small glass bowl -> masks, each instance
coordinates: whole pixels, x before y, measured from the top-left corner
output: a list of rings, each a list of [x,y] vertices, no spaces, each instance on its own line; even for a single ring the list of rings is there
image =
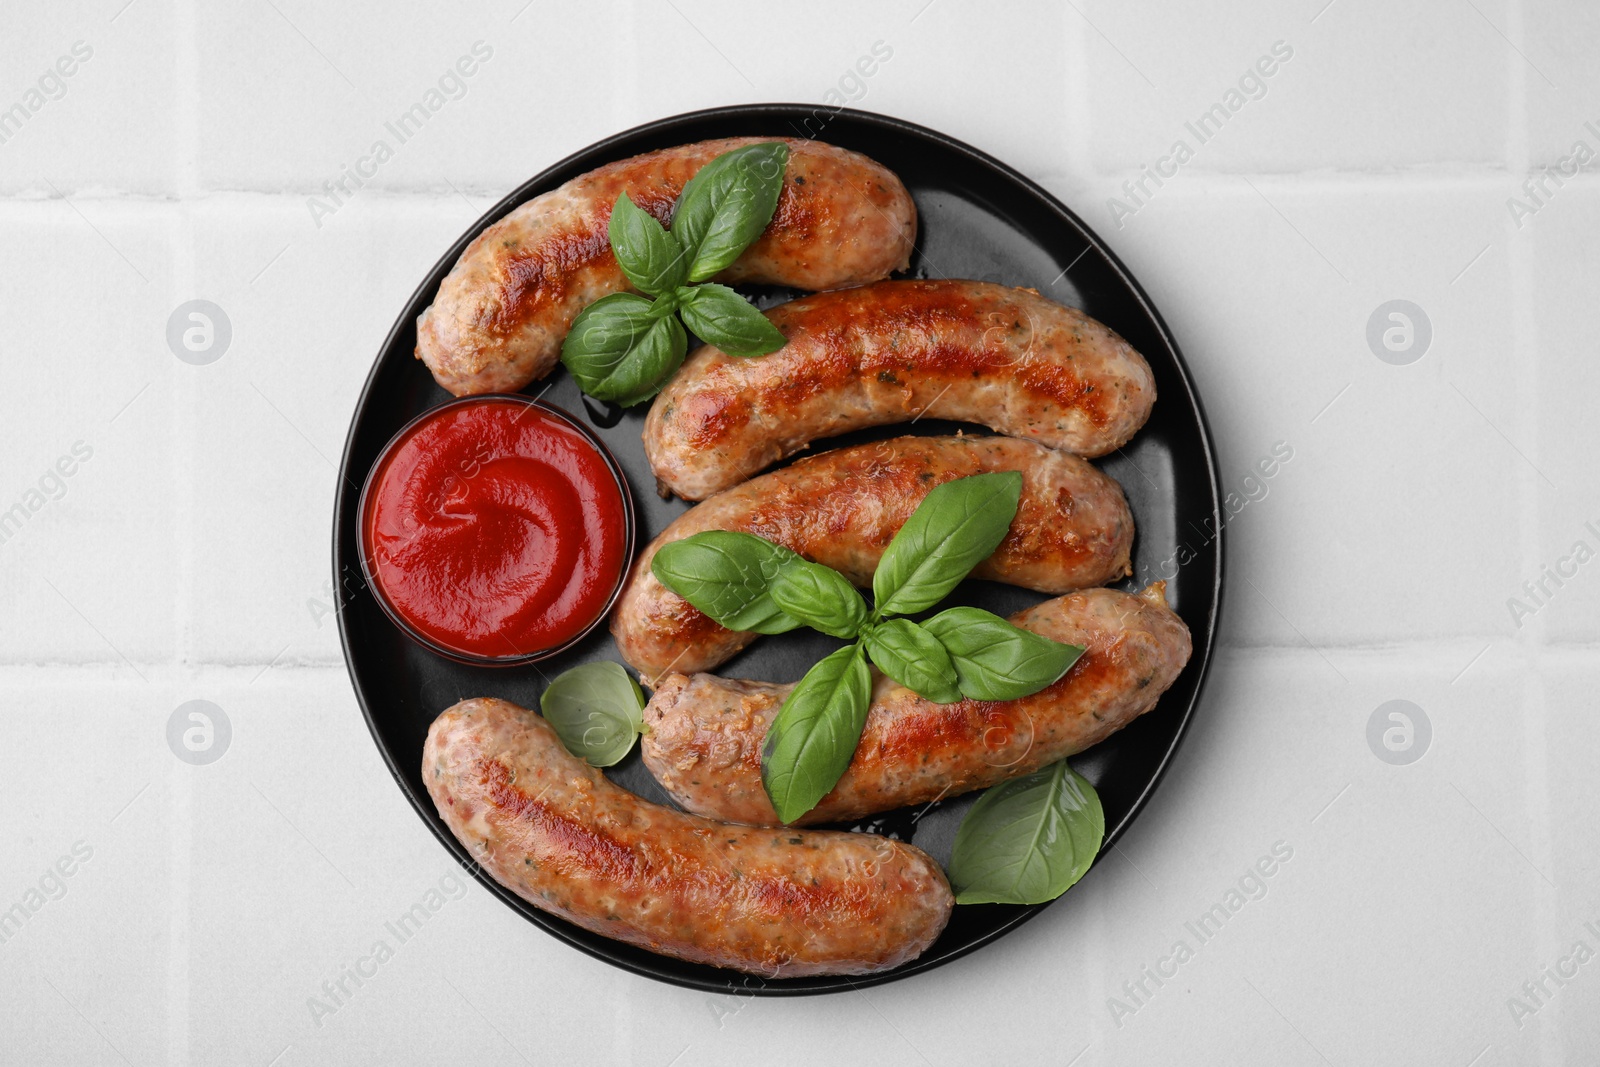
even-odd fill
[[[613,454],[591,428],[565,410],[521,394],[493,393],[456,398],[427,410],[405,424],[384,447],[366,477],[359,502],[357,539],[363,576],[376,601],[395,626],[417,644],[446,659],[472,666],[511,667],[541,662],[565,652],[585,639],[609,616],[631,575],[637,532],[637,520],[629,483]],[[488,656],[447,646],[416,628],[389,600],[376,576],[368,541],[370,496],[381,472],[385,470],[396,449],[423,423],[455,409],[488,402],[523,404],[575,429],[595,449],[614,478],[622,501],[623,533],[622,563],[614,589],[595,618],[568,640],[548,648],[496,656]]]

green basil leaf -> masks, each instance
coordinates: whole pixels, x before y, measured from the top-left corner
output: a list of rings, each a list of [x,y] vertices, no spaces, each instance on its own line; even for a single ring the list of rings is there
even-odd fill
[[[587,306],[579,313],[562,344],[561,360],[584,391],[597,396],[596,389],[604,389],[606,381],[615,374],[652,327],[651,301],[635,294],[620,293],[607,296]]]
[[[1008,781],[987,790],[968,812],[958,829],[948,873],[958,903],[1040,904],[1057,898],[1084,876],[1099,851],[1104,837],[1104,813],[1094,788],[1062,760],[1035,773]]]
[[[895,681],[925,698],[940,704],[954,703],[962,698],[956,670],[942,644],[916,623],[903,619],[892,619],[872,627],[863,634],[866,649],[874,665]]]
[[[624,274],[635,287],[648,294],[656,295],[673,290],[682,284],[687,274],[687,258],[675,237],[652,216],[636,206],[625,192],[619,195],[611,214],[608,230],[609,240],[616,259]]]
[[[670,229],[689,258],[687,277],[689,282],[703,282],[732,264],[769,224],[781,192],[789,148],[777,141],[746,146],[720,155],[704,166],[685,186],[677,204]]]
[[[642,710],[645,705],[645,698],[638,684],[621,665],[609,660],[583,664],[565,672],[554,679],[539,698],[541,711],[569,752],[596,767],[608,767],[620,761],[631,749],[637,736],[643,732]]]
[[[924,621],[923,628],[940,642],[953,662],[963,696],[981,700],[1011,700],[1034,694],[1061,678],[1084,652],[1084,647],[1061,643],[1020,628],[987,611],[970,607],[955,607]]]
[[[654,397],[683,363],[687,350],[687,336],[680,322],[674,316],[656,319],[640,341],[616,366],[608,377],[584,390],[597,399],[613,401],[624,407],[630,407]]]
[[[797,557],[780,569],[770,585],[770,594],[773,601],[786,615],[826,634],[845,639],[855,638],[868,619],[868,608],[860,593],[841,575],[830,568]]]
[[[786,337],[761,312],[732,289],[719,284],[708,283],[683,290],[681,309],[683,320],[689,330],[706,342],[730,355],[748,357],[765,355],[786,345]]]
[[[652,560],[651,573],[668,588],[722,626],[735,631],[776,634],[794,629],[801,624],[778,608],[769,593],[771,583],[785,566],[801,559],[792,551],[750,534],[727,531],[707,531],[662,546]]]
[[[791,823],[812,809],[834,786],[851,763],[870,705],[871,678],[859,643],[838,650],[814,665],[788,695],[767,733],[762,752],[763,784],[781,822]]]
[[[687,336],[677,319],[655,316],[652,302],[636,294],[618,293],[603,298],[582,309],[563,343],[561,360],[585,394],[630,406],[653,396],[682,363],[687,350]]]
[[[992,554],[1005,537],[1016,514],[1023,480],[1019,471],[1005,471],[960,478],[936,487],[928,494],[886,549],[874,576],[873,588],[878,617],[894,614],[911,614],[925,609],[944,598],[979,563]]]

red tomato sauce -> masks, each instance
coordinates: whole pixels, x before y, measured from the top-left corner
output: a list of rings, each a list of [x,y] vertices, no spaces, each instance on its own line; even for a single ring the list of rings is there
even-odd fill
[[[473,657],[514,657],[556,648],[582,633],[607,610],[619,588],[628,552],[628,505],[609,461],[585,434],[551,411],[511,398],[486,398],[448,405],[418,422],[386,452],[367,489],[362,533],[368,571],[382,599],[416,631],[447,650]]]

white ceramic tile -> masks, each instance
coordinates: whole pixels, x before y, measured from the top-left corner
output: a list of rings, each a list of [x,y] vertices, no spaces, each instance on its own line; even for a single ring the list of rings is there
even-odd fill
[[[5,40],[5,75],[0,81],[0,136],[0,194],[27,193],[38,195],[104,190],[151,195],[170,195],[182,185],[189,150],[190,123],[181,80],[188,61],[188,51],[179,45],[181,20],[168,5],[101,0],[97,2],[18,8],[8,13]]]
[[[145,662],[170,657],[176,646],[173,593],[181,581],[181,561],[173,550],[181,520],[180,463],[172,433],[187,368],[169,353],[164,336],[171,303],[171,220],[162,213],[117,200],[84,199],[5,203],[0,212],[6,223],[4,306],[7,332],[5,363],[12,391],[5,418],[4,480],[5,540],[0,545],[0,583],[10,610],[0,622],[5,662]]]
[[[1564,190],[1507,242],[1528,265],[1528,280],[1520,297],[1539,358],[1516,375],[1532,377],[1533,408],[1522,421],[1524,448],[1549,478],[1538,491],[1539,535],[1531,553],[1523,552],[1517,586],[1502,592],[1505,631],[1516,634],[1538,625],[1546,641],[1593,643],[1600,639],[1600,573],[1578,561],[1600,553],[1600,482],[1590,458],[1600,449],[1600,428],[1589,400],[1600,386],[1600,370],[1585,356],[1600,320],[1591,285],[1600,261],[1584,237],[1600,219],[1600,191],[1592,182]]]
[[[201,176],[207,187],[316,193],[352,172],[370,175],[346,186],[358,199],[384,189],[427,188],[454,195],[451,187],[493,191],[495,199],[561,157],[632,121],[617,122],[610,99],[630,82],[597,75],[593,53],[599,42],[627,21],[625,6],[566,3],[530,6],[506,0],[447,10],[428,5],[406,4],[375,20],[362,8],[329,8],[307,3],[207,7],[198,14]],[[630,48],[607,52],[620,62]]]
[[[1518,542],[1522,512],[1513,507],[1488,508],[1462,485],[1466,469],[1511,496],[1540,477],[1512,445],[1521,431],[1506,413],[1517,401],[1499,385],[1516,325],[1506,299],[1511,260],[1482,213],[1490,192],[1471,183],[1441,187],[1427,183],[1327,184],[1197,177],[1164,190],[1109,238],[1161,307],[1195,373],[1219,449],[1219,474],[1237,512],[1225,531],[1232,570],[1230,639],[1248,643],[1370,644],[1495,630],[1505,609],[1476,582],[1421,582],[1426,575],[1471,573],[1490,586],[1521,581],[1506,545]],[[1401,367],[1381,361],[1367,342],[1368,320],[1392,298],[1421,305],[1434,335],[1421,359]],[[1286,457],[1271,478],[1261,478],[1259,463]],[[1429,516],[1425,523],[1396,521],[1413,508]]]
[[[180,691],[158,681],[147,683],[104,669],[79,671],[7,668],[4,675],[5,709],[0,715],[0,737],[8,751],[18,752],[43,729],[50,738],[39,759],[15,760],[0,789],[0,799],[9,815],[4,826],[4,908],[19,902],[34,912],[0,947],[9,989],[18,999],[8,1016],[34,1060],[166,1062],[172,1054],[174,956],[184,937],[176,911],[187,892],[183,817],[185,768],[167,750],[163,727]]]
[[[1537,168],[1555,165],[1572,154],[1575,141],[1584,141],[1591,152],[1600,148],[1600,137],[1587,124],[1600,124],[1600,86],[1593,64],[1585,58],[1585,49],[1600,28],[1595,11],[1587,6],[1532,1],[1499,13],[1486,9],[1489,18],[1515,49],[1510,100],[1524,115],[1526,156],[1513,162]]]
[[[1326,169],[1383,171],[1434,164],[1494,164],[1504,159],[1509,118],[1503,86],[1511,49],[1471,7],[1439,0],[1377,7],[1321,0],[1287,6],[1262,3],[1185,5],[1181,10],[1160,3],[1083,5],[1084,18],[1093,20],[1088,46],[1094,160],[1099,169],[1121,172],[1155,164],[1181,139],[1194,154],[1184,168],[1254,173]],[[1217,104],[1226,109],[1208,126],[1200,126],[1200,117]],[[1148,32],[1159,20],[1162,32]]]

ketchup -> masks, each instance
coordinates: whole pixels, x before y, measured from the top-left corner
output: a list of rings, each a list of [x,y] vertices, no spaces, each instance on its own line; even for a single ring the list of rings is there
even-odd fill
[[[523,657],[558,647],[582,634],[606,612],[617,594],[630,548],[630,510],[621,476],[591,438],[561,415],[521,398],[483,397],[447,404],[417,421],[387,448],[368,484],[362,518],[363,551],[370,579],[391,611],[422,636],[447,651],[475,658]]]

